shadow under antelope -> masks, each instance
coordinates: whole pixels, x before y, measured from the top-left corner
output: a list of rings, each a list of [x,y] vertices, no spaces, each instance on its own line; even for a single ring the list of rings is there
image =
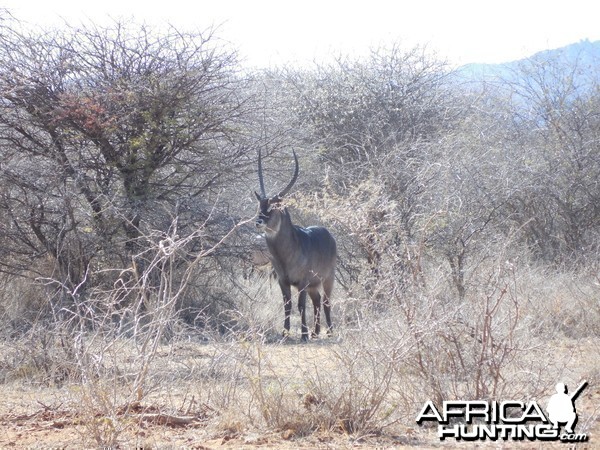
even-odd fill
[[[289,335],[292,304],[291,285],[298,290],[298,307],[301,317],[302,325],[301,332],[303,341],[308,341],[308,329],[306,321],[306,298],[308,293],[312,301],[314,312],[314,330],[311,336],[316,337],[320,332],[321,298],[323,302],[323,307],[327,324],[327,335],[332,334],[331,307],[330,301],[334,282],[334,277],[337,254],[336,241],[325,227],[313,226],[305,228],[293,224],[288,210],[282,203],[283,198],[287,195],[297,179],[299,170],[297,155],[293,150],[295,167],[292,179],[282,191],[271,197],[266,195],[263,178],[261,153],[259,149],[258,158],[258,172],[260,193],[254,192],[260,204],[255,226],[264,233],[271,260],[283,295],[285,316],[283,336]],[[319,289],[322,285],[324,294],[322,298]]]

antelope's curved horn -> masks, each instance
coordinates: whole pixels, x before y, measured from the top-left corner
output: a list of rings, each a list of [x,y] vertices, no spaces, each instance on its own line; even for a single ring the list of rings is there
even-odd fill
[[[261,151],[259,148],[258,153],[258,173],[259,183],[261,195],[263,199],[266,198],[266,194],[264,184],[262,168],[262,164]]]
[[[299,167],[298,160],[297,156],[294,150],[292,150],[294,158],[295,163],[295,167],[294,172],[292,179],[289,183],[278,195],[279,198],[283,197],[288,193],[295,183],[297,179],[299,171]]]

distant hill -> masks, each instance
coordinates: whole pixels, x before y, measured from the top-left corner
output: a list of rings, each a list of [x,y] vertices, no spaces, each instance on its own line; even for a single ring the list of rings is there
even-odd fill
[[[515,81],[515,77],[521,77],[528,67],[544,64],[560,63],[560,66],[574,69],[571,75],[596,79],[600,81],[600,41],[591,42],[587,39],[558,49],[547,50],[536,53],[530,57],[515,61],[498,64],[482,64],[474,63],[465,65],[457,69],[455,74],[457,81],[470,83],[492,82],[496,80]]]

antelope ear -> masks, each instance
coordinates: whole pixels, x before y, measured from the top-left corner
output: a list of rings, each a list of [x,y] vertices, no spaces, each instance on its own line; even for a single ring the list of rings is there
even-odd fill
[[[261,201],[262,199],[260,195],[255,191],[254,192],[254,193],[258,201]]]

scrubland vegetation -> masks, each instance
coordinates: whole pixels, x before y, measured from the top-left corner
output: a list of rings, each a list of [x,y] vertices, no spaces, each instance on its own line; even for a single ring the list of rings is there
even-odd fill
[[[421,48],[382,47],[363,60],[346,57],[311,67],[247,71],[217,35],[118,23],[106,29],[92,24],[55,30],[30,30],[5,13],[0,24],[0,394],[1,445],[31,445],[49,437],[43,430],[73,430],[54,442],[75,446],[254,445],[325,447],[360,445],[440,445],[433,431],[414,423],[423,402],[456,399],[547,399],[558,380],[575,386],[582,378],[590,382],[589,396],[580,400],[578,430],[598,430],[598,401],[600,345],[600,81],[597,70],[554,54],[552,60],[525,60],[509,79],[467,80]],[[333,303],[334,336],[300,344],[297,313],[292,316],[296,334],[282,342],[283,307],[277,283],[255,261],[264,247],[254,228],[257,149],[262,150],[270,190],[286,185],[292,170],[291,148],[300,156],[300,177],[287,204],[296,223],[326,225],[338,240],[339,260]]]

